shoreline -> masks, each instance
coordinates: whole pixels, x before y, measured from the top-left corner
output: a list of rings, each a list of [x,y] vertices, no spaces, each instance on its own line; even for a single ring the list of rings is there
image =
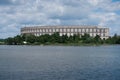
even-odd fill
[[[90,46],[120,46],[120,44],[44,44],[38,45],[32,44],[20,45],[9,45],[4,44],[0,45],[1,46],[87,46],[85,47]]]

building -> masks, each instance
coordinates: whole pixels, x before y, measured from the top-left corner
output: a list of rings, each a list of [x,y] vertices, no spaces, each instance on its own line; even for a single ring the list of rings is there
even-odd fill
[[[21,34],[32,34],[36,36],[44,35],[45,34],[49,34],[50,35],[56,32],[59,32],[60,36],[67,34],[69,36],[73,36],[75,34],[79,34],[80,36],[85,34],[86,33],[93,37],[96,37],[94,36],[99,35],[103,40],[105,38],[106,40],[109,36],[109,28],[96,26],[33,26],[31,27],[25,27],[21,28]]]

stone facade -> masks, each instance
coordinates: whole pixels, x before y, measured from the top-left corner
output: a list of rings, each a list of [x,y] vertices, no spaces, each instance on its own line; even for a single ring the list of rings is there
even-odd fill
[[[103,38],[107,39],[109,36],[109,28],[102,27],[96,26],[34,26],[30,27],[25,27],[21,28],[21,34],[32,34],[36,36],[44,35],[45,34],[49,34],[50,35],[54,33],[55,32],[59,32],[60,34],[60,36],[67,34],[69,36],[73,36],[75,34],[84,35],[86,33],[93,37],[96,37],[94,36],[99,35],[103,40]]]

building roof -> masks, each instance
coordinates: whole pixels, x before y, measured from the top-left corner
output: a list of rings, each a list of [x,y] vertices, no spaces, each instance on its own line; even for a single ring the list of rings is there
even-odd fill
[[[31,29],[36,28],[107,28],[105,27],[98,26],[86,25],[72,25],[68,26],[70,25],[64,26],[60,26],[62,25],[58,26],[60,25],[56,26],[28,26],[22,27],[28,29],[29,28],[33,28]]]

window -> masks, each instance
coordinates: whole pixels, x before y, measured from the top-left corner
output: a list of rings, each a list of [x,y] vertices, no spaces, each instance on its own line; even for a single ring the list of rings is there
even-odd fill
[[[90,32],[92,32],[92,29],[90,29]]]
[[[98,34],[100,31],[98,28],[97,30]]]
[[[49,29],[49,32],[51,32],[51,29]]]
[[[85,29],[82,29],[82,32],[85,32]]]
[[[71,29],[71,32],[73,32],[73,29]]]
[[[81,32],[81,29],[79,29],[79,32]]]
[[[107,35],[103,34],[104,37]]]
[[[46,29],[46,32],[48,32],[48,29]]]
[[[96,32],[96,29],[94,29],[94,32]]]
[[[59,32],[59,29],[56,29],[56,32]]]
[[[70,33],[67,33],[67,36],[70,36]]]
[[[40,31],[41,32],[42,32],[41,28]]]
[[[41,33],[39,33],[39,36],[41,36]]]
[[[45,32],[44,28],[43,31],[44,32]]]
[[[64,29],[64,32],[66,32],[66,29]]]
[[[90,36],[92,36],[92,33],[90,33]]]
[[[60,29],[60,32],[62,32],[62,29]]]
[[[60,33],[60,37],[61,36],[64,34]]]
[[[75,32],[77,32],[77,29],[75,29]]]
[[[49,33],[49,35],[52,35],[52,33]]]
[[[103,36],[103,34],[100,35]]]
[[[67,32],[70,32],[70,29],[67,29]]]
[[[101,29],[102,34],[104,31],[104,29]]]
[[[96,34],[93,35],[96,36]]]
[[[53,32],[55,32],[55,29],[53,29]]]
[[[86,32],[88,32],[88,29],[86,29]]]
[[[71,36],[73,36],[73,33],[71,33]]]

